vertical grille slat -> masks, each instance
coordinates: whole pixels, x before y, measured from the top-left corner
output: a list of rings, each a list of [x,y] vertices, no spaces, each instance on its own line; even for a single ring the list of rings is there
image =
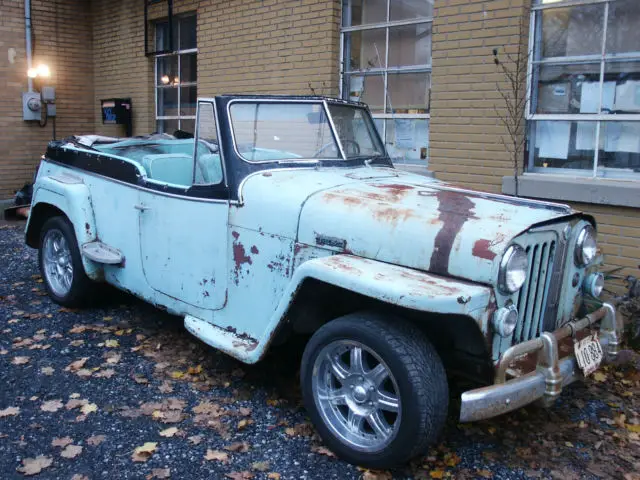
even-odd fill
[[[518,343],[538,337],[544,330],[546,306],[554,270],[554,263],[557,249],[555,232],[533,234],[522,240],[531,240],[524,245],[529,261],[529,274],[525,283],[518,294],[513,300],[518,309],[519,319],[514,334],[514,342]]]

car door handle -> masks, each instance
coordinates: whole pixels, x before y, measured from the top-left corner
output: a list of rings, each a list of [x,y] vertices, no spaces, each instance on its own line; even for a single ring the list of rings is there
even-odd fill
[[[136,209],[142,212],[143,212],[150,209],[151,208],[142,204],[135,204],[134,207]]]

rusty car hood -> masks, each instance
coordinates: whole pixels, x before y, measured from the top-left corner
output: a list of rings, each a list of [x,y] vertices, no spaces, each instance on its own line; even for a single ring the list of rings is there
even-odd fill
[[[300,243],[402,266],[494,285],[501,255],[513,238],[534,225],[572,215],[576,212],[565,206],[455,188],[447,184],[424,176],[387,168],[319,168],[271,170],[253,175],[246,180],[241,191],[241,204],[230,209],[230,225],[257,230],[263,233],[296,240]]]
[[[316,192],[306,200],[301,211],[297,237],[300,243],[329,248],[380,261],[445,275],[491,284],[495,283],[500,258],[512,239],[532,226],[576,213],[566,206],[454,188],[450,185],[420,176],[408,174],[392,178],[365,179]]]

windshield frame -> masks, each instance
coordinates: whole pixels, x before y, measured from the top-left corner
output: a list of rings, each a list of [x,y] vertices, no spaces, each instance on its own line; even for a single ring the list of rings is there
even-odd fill
[[[341,162],[357,160],[362,160],[368,157],[379,159],[388,159],[386,148],[381,139],[366,105],[342,101],[334,101],[324,98],[267,98],[254,97],[250,98],[233,98],[226,104],[226,111],[233,149],[238,158],[251,165],[270,164],[307,164],[314,165],[323,162]],[[328,124],[334,141],[340,153],[340,157],[330,158],[304,158],[306,157],[263,160],[250,160],[241,153],[238,148],[231,108],[235,103],[272,104],[311,104],[322,105],[323,112],[328,120]],[[366,118],[368,134],[372,136],[372,141],[382,147],[382,155],[361,155],[354,157],[347,157],[342,142],[339,137],[333,118],[329,109],[329,104],[348,107],[363,110]]]

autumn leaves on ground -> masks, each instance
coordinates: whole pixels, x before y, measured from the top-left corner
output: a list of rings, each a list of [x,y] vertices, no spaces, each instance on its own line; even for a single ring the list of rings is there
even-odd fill
[[[259,365],[246,366],[205,346],[185,332],[179,319],[167,315],[124,294],[112,293],[94,308],[76,312],[56,306],[47,297],[37,270],[35,252],[23,245],[21,228],[0,224],[0,478],[96,479],[100,478],[257,479],[524,478],[601,478],[640,479],[640,361],[634,352],[626,352],[625,366],[600,370],[589,382],[571,387],[551,410],[528,408],[491,421],[459,426],[452,417],[439,444],[406,467],[390,472],[372,472],[343,463],[321,444],[301,405],[297,381],[301,345],[280,347]]]

